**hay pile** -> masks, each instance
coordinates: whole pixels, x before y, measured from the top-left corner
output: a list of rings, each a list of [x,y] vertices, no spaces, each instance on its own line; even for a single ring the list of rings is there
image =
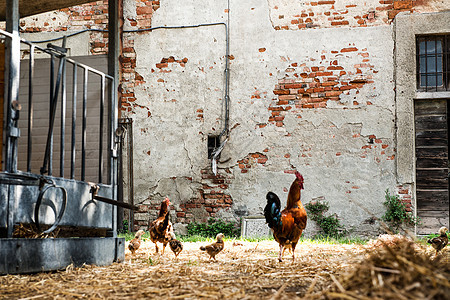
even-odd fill
[[[356,265],[350,271],[338,278],[332,278],[334,282],[332,288],[324,293],[327,298],[338,299],[450,299],[450,274],[449,253],[448,248],[436,256],[434,252],[406,237],[385,235],[373,242],[368,244],[366,258]]]
[[[127,250],[124,262],[104,267],[97,266],[69,267],[65,270],[56,272],[0,276],[0,299],[76,299],[83,298],[106,299],[125,298],[142,299],[146,298],[179,299],[333,299],[387,299],[392,298],[395,292],[396,299],[425,299],[428,294],[437,299],[449,292],[448,283],[449,268],[448,261],[448,249],[442,259],[430,257],[433,251],[429,253],[412,250],[408,243],[400,243],[397,250],[387,250],[381,246],[337,245],[303,242],[297,245],[295,263],[287,250],[283,263],[277,261],[278,245],[273,241],[234,243],[226,240],[224,251],[217,255],[217,261],[210,261],[204,252],[199,251],[199,247],[208,243],[184,243],[184,248],[177,259],[167,246],[165,255],[154,254],[155,249],[153,243],[145,241],[134,256]]]

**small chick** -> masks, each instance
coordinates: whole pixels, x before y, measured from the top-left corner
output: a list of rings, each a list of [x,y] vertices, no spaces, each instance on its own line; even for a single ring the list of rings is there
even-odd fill
[[[432,238],[427,240],[427,243],[431,244],[431,245],[436,251],[436,255],[437,255],[439,251],[443,249],[448,243],[448,238],[447,236],[448,228],[444,227],[439,228],[439,232],[440,236]]]
[[[210,261],[212,257],[216,261],[215,256],[224,249],[223,233],[219,233],[216,237],[216,242],[206,246],[202,246],[201,245],[200,250],[205,251],[210,255]]]
[[[135,253],[139,248],[141,243],[141,238],[143,234],[144,236],[144,230],[140,230],[136,232],[135,237],[135,238],[130,241],[128,245],[128,247],[132,254],[134,255]]]
[[[176,258],[181,251],[182,251],[183,247],[182,243],[178,240],[176,238],[174,233],[172,232],[170,232],[170,239],[169,244],[170,248],[174,253]]]

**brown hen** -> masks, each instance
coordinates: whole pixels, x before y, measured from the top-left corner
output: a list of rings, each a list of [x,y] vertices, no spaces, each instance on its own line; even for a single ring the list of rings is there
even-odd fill
[[[162,243],[163,247],[162,254],[164,254],[165,246],[169,243],[170,237],[170,233],[173,232],[173,228],[172,224],[169,219],[169,209],[170,201],[167,197],[162,201],[160,211],[157,219],[151,222],[149,226],[150,240],[155,243],[156,253],[158,253],[158,247],[157,242]]]
[[[128,245],[128,247],[132,254],[134,255],[135,253],[139,248],[141,244],[141,238],[143,234],[144,236],[144,230],[140,230],[136,232],[135,237],[135,238],[130,241]]]
[[[172,231],[170,234],[170,239],[169,244],[170,248],[173,252],[175,255],[176,258],[181,251],[182,251],[183,247],[182,243],[178,240],[176,238],[174,233]]]
[[[448,238],[447,233],[448,229],[445,227],[441,227],[439,230],[439,236],[427,240],[427,243],[431,244],[431,245],[436,251],[436,255],[437,255],[439,251],[443,249],[448,243]]]
[[[224,249],[223,233],[219,233],[216,237],[216,242],[206,246],[202,246],[201,245],[200,250],[205,251],[209,254],[210,258],[210,261],[212,257],[215,261],[216,260],[215,256]]]

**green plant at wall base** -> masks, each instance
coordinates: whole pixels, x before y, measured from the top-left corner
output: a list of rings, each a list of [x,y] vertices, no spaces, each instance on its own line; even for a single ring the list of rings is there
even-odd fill
[[[383,203],[386,208],[386,211],[382,218],[383,221],[387,222],[391,230],[398,231],[401,225],[408,225],[412,226],[420,223],[420,219],[416,217],[410,212],[407,211],[407,208],[405,203],[401,201],[398,195],[390,195],[389,190],[386,190],[385,197],[386,201]]]
[[[222,233],[228,237],[236,237],[240,235],[240,228],[238,223],[234,222],[225,222],[221,220],[217,220],[214,218],[210,218],[206,223],[202,223],[192,222],[188,224],[187,229],[189,236],[198,236],[211,237],[215,238],[218,233]]]
[[[123,220],[122,223],[122,228],[118,228],[118,232],[121,233],[123,233],[124,234],[128,232],[129,227],[128,220]]]
[[[342,225],[339,220],[336,214],[329,216],[323,215],[329,210],[329,206],[328,202],[319,200],[317,201],[313,201],[305,204],[305,208],[308,210],[308,214],[309,218],[316,222],[323,232],[324,235],[329,237],[338,238],[344,236],[347,232]]]

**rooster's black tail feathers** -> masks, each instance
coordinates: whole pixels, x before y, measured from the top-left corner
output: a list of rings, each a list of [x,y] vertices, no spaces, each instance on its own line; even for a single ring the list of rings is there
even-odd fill
[[[281,202],[277,195],[276,194],[272,192],[268,192],[267,196],[266,194],[267,203],[264,209],[264,213],[265,217],[267,223],[270,228],[275,228],[281,226],[282,223],[281,218]]]

